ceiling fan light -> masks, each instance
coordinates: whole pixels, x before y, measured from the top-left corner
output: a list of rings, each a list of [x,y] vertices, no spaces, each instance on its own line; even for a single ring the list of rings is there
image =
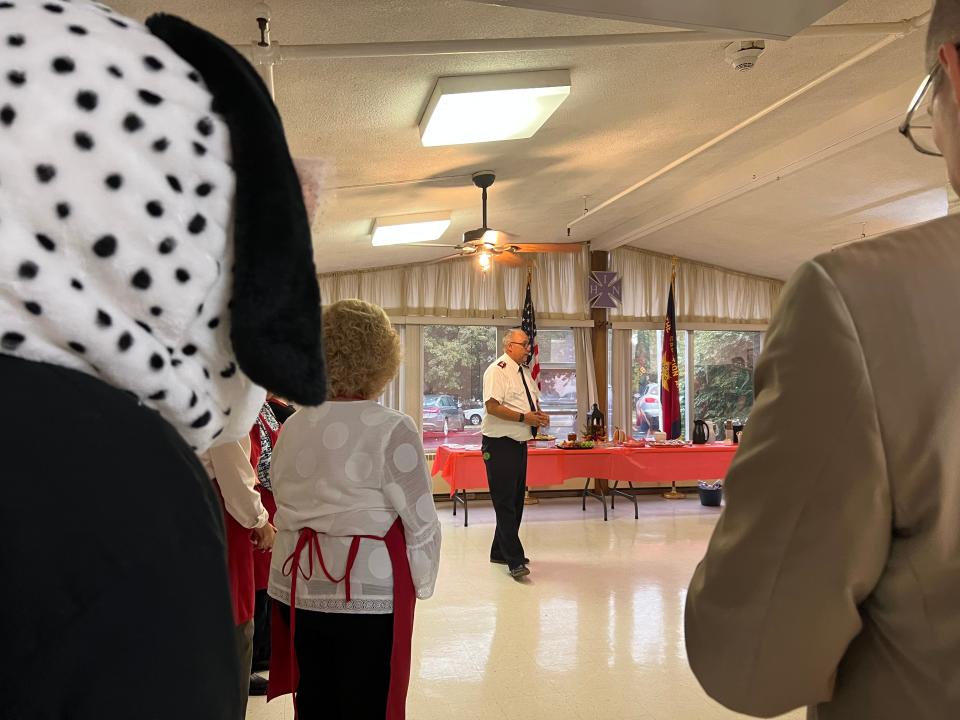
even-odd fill
[[[425,147],[466,144],[529,138],[535,134],[570,94],[570,76],[567,70],[539,71],[439,78],[420,123],[421,141]]]
[[[374,222],[372,232],[372,246],[382,246],[423,242],[428,242],[437,240],[444,234],[451,224],[451,215],[448,211],[444,213],[426,213],[378,218]]]
[[[482,271],[485,272],[489,270],[491,265],[491,257],[488,251],[484,251],[478,254],[478,263]]]

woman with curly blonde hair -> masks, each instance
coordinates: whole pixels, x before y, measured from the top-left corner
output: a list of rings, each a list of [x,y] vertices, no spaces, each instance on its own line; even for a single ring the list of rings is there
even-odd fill
[[[300,411],[287,420],[273,455],[272,482],[277,505],[275,543],[268,590],[276,605],[269,697],[295,691],[299,716],[305,720],[319,718],[361,720],[402,720],[409,674],[414,601],[432,596],[437,574],[441,536],[421,440],[414,422],[407,416],[384,407],[376,401],[400,367],[400,340],[381,307],[358,300],[342,300],[323,310],[322,333],[328,380],[327,403]]]

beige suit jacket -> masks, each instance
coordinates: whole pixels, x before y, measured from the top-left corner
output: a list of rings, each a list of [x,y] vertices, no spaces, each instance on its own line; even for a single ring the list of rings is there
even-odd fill
[[[765,718],[808,705],[810,717],[826,720],[946,720],[960,717],[960,217],[951,217],[877,240],[856,244],[803,265],[785,289],[756,372],[757,400],[726,484],[726,507],[689,590],[686,612],[686,642],[691,667],[708,694],[734,710]]]

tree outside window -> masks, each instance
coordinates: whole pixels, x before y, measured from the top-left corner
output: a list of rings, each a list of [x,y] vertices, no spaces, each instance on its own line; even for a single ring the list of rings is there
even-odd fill
[[[754,401],[753,379],[755,363],[760,354],[763,332],[723,331],[696,331],[694,338],[695,353],[694,416],[699,419],[716,421],[719,430],[726,419],[744,421],[749,417]]]

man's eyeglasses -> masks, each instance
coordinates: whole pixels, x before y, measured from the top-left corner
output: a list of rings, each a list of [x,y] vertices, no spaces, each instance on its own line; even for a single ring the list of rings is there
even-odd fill
[[[917,151],[925,155],[942,157],[942,153],[934,141],[933,129],[929,114],[919,118],[915,116],[922,107],[928,107],[932,101],[938,75],[942,71],[939,60],[922,82],[909,106],[905,117],[898,129],[900,133],[906,137]]]
[[[529,342],[525,342],[521,343],[521,342],[512,341],[508,344],[513,345],[519,345],[525,349],[529,349],[531,347],[530,346]]]

